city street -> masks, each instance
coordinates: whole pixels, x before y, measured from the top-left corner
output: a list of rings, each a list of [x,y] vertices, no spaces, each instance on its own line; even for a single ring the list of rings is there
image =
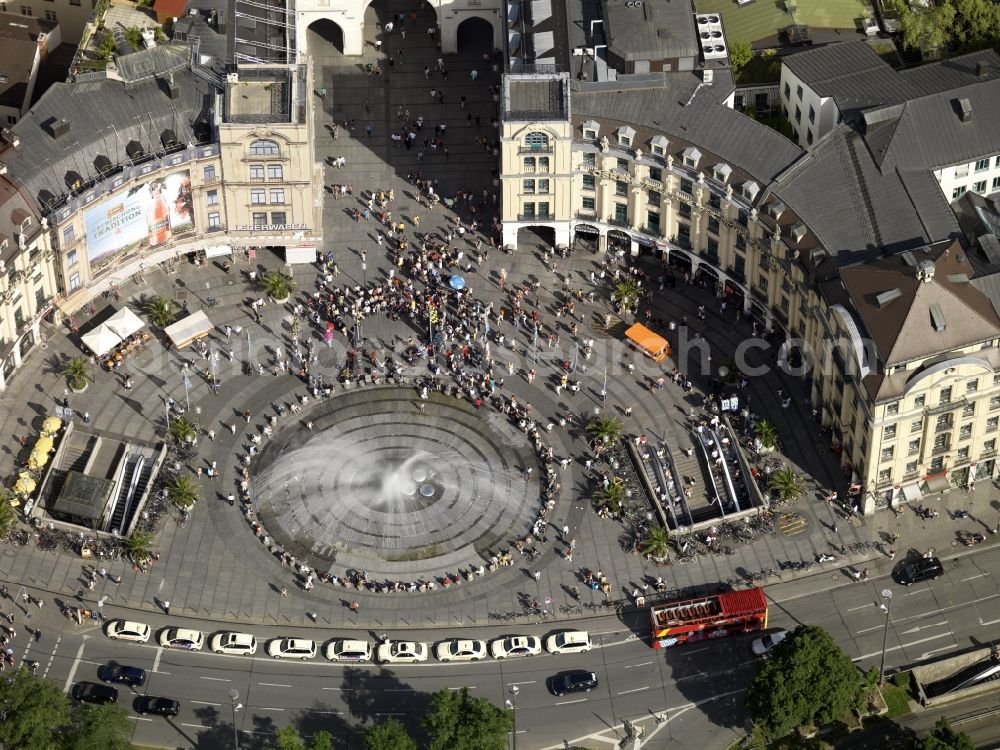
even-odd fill
[[[591,735],[610,737],[626,718],[646,725],[650,748],[681,746],[724,747],[743,728],[742,691],[757,669],[746,636],[655,652],[644,640],[649,626],[643,611],[620,620],[615,616],[587,619],[573,626],[589,629],[598,647],[583,656],[540,656],[500,662],[490,660],[476,664],[338,665],[319,657],[307,663],[274,661],[264,654],[264,641],[285,634],[324,641],[353,634],[373,641],[379,633],[338,629],[244,627],[259,639],[258,654],[252,658],[164,650],[155,646],[109,641],[99,629],[66,625],[57,636],[53,625],[40,644],[19,639],[19,655],[41,661],[40,673],[68,688],[74,681],[96,678],[96,667],[109,661],[143,667],[153,672],[143,692],[181,699],[183,713],[175,720],[134,716],[136,743],[212,748],[225,746],[232,732],[231,688],[240,692],[237,724],[246,747],[263,742],[279,727],[292,723],[307,734],[318,729],[332,730],[340,748],[360,748],[364,725],[393,714],[410,723],[421,715],[433,690],[464,686],[500,705],[511,696],[509,688],[517,684],[518,747],[536,749],[561,747],[564,740],[595,743]],[[885,617],[878,605],[883,587],[894,591],[886,658],[887,671],[984,644],[1000,633],[1000,588],[993,572],[1000,563],[1000,548],[986,548],[955,558],[943,554],[947,574],[942,579],[905,589],[881,576],[857,584],[840,569],[769,588],[771,628],[792,628],[803,622],[825,628],[863,670],[879,664]],[[546,634],[560,629],[559,624],[405,631],[405,638],[432,641],[460,635],[488,639],[512,633]],[[546,690],[546,680],[563,669],[593,669],[601,686],[588,695],[556,698]],[[217,624],[161,615],[141,617],[156,630],[167,624],[216,631]],[[132,692],[122,687],[122,704],[128,705]],[[108,617],[133,614],[110,607]],[[656,723],[656,714],[666,715],[666,723]]]

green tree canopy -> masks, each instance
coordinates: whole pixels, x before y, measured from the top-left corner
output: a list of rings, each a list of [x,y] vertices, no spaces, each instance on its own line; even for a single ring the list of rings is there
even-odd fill
[[[68,699],[54,683],[36,678],[27,669],[22,667],[12,674],[7,674],[0,682],[0,711],[5,717],[0,723],[0,742],[4,747],[22,750],[53,750],[57,749],[56,731],[68,723],[70,716],[70,704]]]
[[[130,723],[126,709],[119,705],[114,703],[99,705],[81,704],[76,710],[74,727],[66,736],[64,747],[68,750],[92,750],[97,747],[106,750],[133,750],[133,745],[127,738],[131,735],[133,728]]]
[[[738,76],[740,72],[750,61],[753,57],[753,51],[750,42],[746,40],[741,39],[730,42],[729,51],[731,65],[734,75]]]
[[[417,744],[409,735],[403,725],[398,719],[392,717],[384,721],[376,724],[369,728],[365,735],[365,744],[366,750],[417,750]]]
[[[472,698],[467,687],[454,691],[444,688],[435,693],[432,699],[429,712],[422,721],[431,738],[428,750],[506,750],[508,743],[507,735],[512,726],[513,719],[511,713],[494,705],[484,698]]]
[[[308,745],[303,741],[297,729],[291,726],[287,726],[280,729],[277,733],[277,744],[278,750],[332,750],[333,746],[331,733],[323,730],[318,731],[313,735],[312,740]]]
[[[995,45],[1000,35],[1000,6],[989,0],[936,0],[924,6],[920,4],[909,5],[903,0],[887,0],[886,5],[897,15],[904,45],[906,48],[931,50],[942,49],[952,43],[959,52],[969,52]]]
[[[862,687],[862,676],[851,660],[822,628],[801,625],[772,650],[770,659],[762,664],[746,693],[746,704],[752,718],[770,737],[780,737],[803,725],[821,726],[838,718],[853,706]]]
[[[946,718],[942,717],[937,722],[934,729],[929,733],[927,737],[915,744],[916,750],[975,750],[975,745],[969,736],[963,732],[956,732],[950,725]]]
[[[769,482],[769,488],[780,500],[794,500],[801,496],[805,488],[805,483],[803,477],[795,472],[789,467],[785,467],[772,473]]]

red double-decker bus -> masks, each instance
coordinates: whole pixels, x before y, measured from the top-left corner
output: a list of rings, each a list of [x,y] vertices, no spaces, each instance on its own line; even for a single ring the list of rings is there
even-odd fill
[[[767,601],[762,588],[751,588],[680,601],[662,606],[654,606],[650,609],[653,647],[659,649],[692,642],[763,630],[767,627]]]

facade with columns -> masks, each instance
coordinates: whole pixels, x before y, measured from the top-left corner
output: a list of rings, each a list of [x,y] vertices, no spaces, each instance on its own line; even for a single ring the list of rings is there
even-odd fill
[[[340,28],[343,39],[343,54],[348,55],[361,55],[364,47],[365,30],[365,17],[372,0],[297,0],[295,5],[296,31],[300,52],[307,52],[307,31],[311,25],[319,21],[331,21]],[[504,32],[506,19],[502,0],[428,0],[428,5],[434,10],[436,17],[436,34],[440,35],[442,53],[453,53],[457,51],[460,25],[464,22],[471,19],[480,19],[490,24],[493,30],[494,49],[502,49],[505,45]],[[426,33],[426,29],[411,29],[409,33]],[[411,24],[407,13],[404,23]],[[384,23],[390,19],[380,19]]]
[[[0,391],[4,390],[29,351],[42,340],[41,331],[43,319],[52,309],[52,301],[57,291],[55,255],[51,246],[47,220],[41,217],[33,204],[18,187],[5,177],[0,177]]]

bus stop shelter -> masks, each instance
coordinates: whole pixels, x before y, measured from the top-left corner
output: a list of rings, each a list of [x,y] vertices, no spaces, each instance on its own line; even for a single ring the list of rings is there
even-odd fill
[[[636,323],[625,331],[625,336],[633,345],[655,361],[660,362],[672,353],[668,341],[641,324]]]

